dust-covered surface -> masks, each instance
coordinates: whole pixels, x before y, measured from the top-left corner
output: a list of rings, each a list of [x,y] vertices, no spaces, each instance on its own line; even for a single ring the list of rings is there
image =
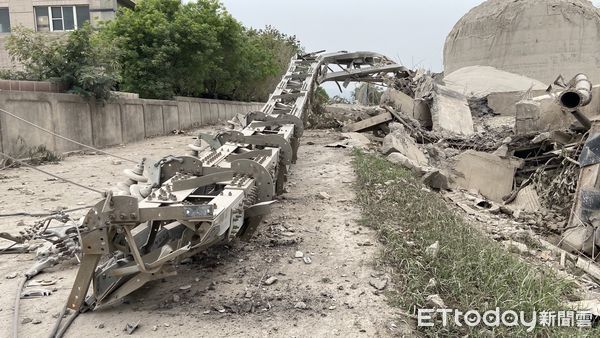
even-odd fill
[[[400,335],[406,326],[386,303],[384,292],[393,286],[384,272],[374,265],[379,246],[373,230],[356,225],[361,213],[354,203],[353,183],[355,179],[351,163],[351,149],[323,147],[339,140],[338,134],[321,131],[306,131],[302,141],[298,162],[292,166],[287,188],[250,243],[235,242],[214,249],[177,268],[180,275],[150,283],[127,299],[125,304],[81,315],[76,320],[66,336],[108,337],[128,335],[124,330],[127,323],[140,323],[133,335],[149,337],[179,336],[248,337],[280,336],[285,337],[322,336],[374,337]],[[61,207],[74,207],[91,204],[99,200],[97,194],[54,181],[30,169],[21,168],[4,172],[1,214],[21,211],[38,212]],[[42,298],[22,300],[19,322],[32,320],[20,326],[20,334],[25,337],[45,337],[49,333],[58,313],[65,302],[76,273],[76,263],[63,263],[34,279],[56,280],[53,295]],[[122,179],[121,170],[131,167],[131,163],[113,164],[113,159],[103,155],[70,156],[58,165],[46,165],[41,168],[98,189],[105,189]],[[14,297],[20,275],[34,263],[34,254],[0,256],[0,331],[10,332]],[[152,139],[108,151],[135,159],[145,156],[153,158],[185,152],[185,145],[191,142],[191,135],[178,135]],[[17,222],[22,220],[29,225],[33,218],[13,217],[2,219],[1,231],[18,232]],[[264,283],[272,276],[278,280],[269,286]],[[5,279],[14,272],[20,274],[16,279]],[[378,291],[372,284],[385,288]]]

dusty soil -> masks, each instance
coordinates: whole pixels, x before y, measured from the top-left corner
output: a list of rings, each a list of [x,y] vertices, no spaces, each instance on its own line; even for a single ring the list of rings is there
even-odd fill
[[[327,336],[366,337],[394,336],[406,334],[400,329],[407,327],[399,319],[399,313],[387,305],[383,291],[376,290],[370,283],[380,283],[388,278],[375,264],[379,245],[372,230],[359,226],[360,211],[353,201],[354,196],[350,149],[323,147],[339,139],[339,134],[323,131],[307,131],[302,140],[298,163],[292,167],[287,189],[250,243],[235,242],[213,249],[178,267],[178,276],[150,283],[127,299],[124,304],[80,315],[66,336],[106,337],[128,335],[123,330],[127,323],[140,323],[133,335],[149,337],[179,336],[244,337],[280,336],[285,337]],[[0,214],[22,211],[41,212],[60,207],[73,207],[92,204],[99,199],[97,194],[56,181],[50,181],[42,174],[27,168],[19,168],[0,172],[7,177],[1,179]],[[20,325],[20,337],[46,337],[67,297],[77,269],[76,263],[63,263],[38,277],[57,280],[54,293],[48,297],[22,300],[20,320],[29,318],[42,323],[28,323]],[[104,155],[70,156],[58,165],[46,165],[41,168],[98,189],[105,189],[122,179],[121,170],[133,166],[128,162],[120,163]],[[19,277],[34,263],[34,254],[0,255],[0,332],[10,332],[14,297]],[[192,138],[188,134],[150,139],[140,143],[109,149],[113,153],[136,159],[146,156],[156,158],[171,154],[181,154]],[[18,232],[17,221],[31,222],[35,219],[25,217],[0,218],[0,231]],[[311,265],[294,256],[298,250],[312,259]],[[272,275],[278,279],[273,285],[264,285],[264,281]],[[20,276],[11,280],[5,278],[16,271]],[[332,198],[324,199],[318,195],[326,192]]]

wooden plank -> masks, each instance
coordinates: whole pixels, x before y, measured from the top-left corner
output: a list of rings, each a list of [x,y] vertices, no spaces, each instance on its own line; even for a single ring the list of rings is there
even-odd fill
[[[356,132],[364,130],[378,125],[392,120],[392,116],[389,112],[385,112],[376,116],[363,120],[347,126],[346,131],[352,132]]]

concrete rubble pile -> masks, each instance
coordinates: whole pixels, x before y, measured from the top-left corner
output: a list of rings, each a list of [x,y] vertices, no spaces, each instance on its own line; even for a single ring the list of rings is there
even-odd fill
[[[344,113],[347,118],[344,123],[344,130],[353,134],[365,135],[374,143],[381,143],[380,151],[390,161],[415,172],[429,189],[437,190],[475,220],[484,224],[497,240],[507,241],[533,233],[546,239],[548,244],[593,261],[598,257],[600,238],[600,193],[595,184],[599,177],[600,161],[600,126],[588,118],[600,113],[599,86],[593,87],[585,75],[579,75],[567,82],[560,78],[549,88],[535,80],[486,67],[482,76],[493,76],[486,81],[465,75],[472,73],[472,69],[460,70],[446,77],[419,72],[411,79],[417,83],[407,84],[404,77],[401,87],[387,89],[379,107],[352,107]],[[469,104],[468,99],[478,96],[492,114],[481,114],[481,105]],[[542,95],[534,96],[541,86],[547,88]],[[487,91],[476,87],[487,82]],[[467,89],[459,92],[464,83]],[[511,225],[499,228],[500,223]],[[343,110],[338,104],[334,109]]]

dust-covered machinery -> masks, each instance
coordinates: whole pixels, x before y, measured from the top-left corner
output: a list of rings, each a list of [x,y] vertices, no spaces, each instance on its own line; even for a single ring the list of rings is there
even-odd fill
[[[150,281],[175,274],[173,263],[196,254],[216,244],[229,241],[236,237],[247,239],[253,235],[277,194],[282,194],[289,166],[296,161],[299,142],[315,85],[325,81],[357,81],[382,82],[386,76],[407,76],[407,69],[378,54],[369,52],[341,53],[329,54],[306,54],[292,59],[289,69],[261,111],[251,112],[241,119],[242,130],[221,132],[213,139],[203,137],[212,147],[205,149],[197,142],[189,146],[191,153],[185,156],[170,156],[157,160],[145,159],[132,170],[126,170],[127,181],[119,184],[89,211],[83,220],[81,238],[81,264],[67,304],[69,308],[78,310],[84,305],[95,308],[115,303]],[[338,65],[341,71],[333,71],[333,65]],[[87,295],[92,283],[92,294]]]

